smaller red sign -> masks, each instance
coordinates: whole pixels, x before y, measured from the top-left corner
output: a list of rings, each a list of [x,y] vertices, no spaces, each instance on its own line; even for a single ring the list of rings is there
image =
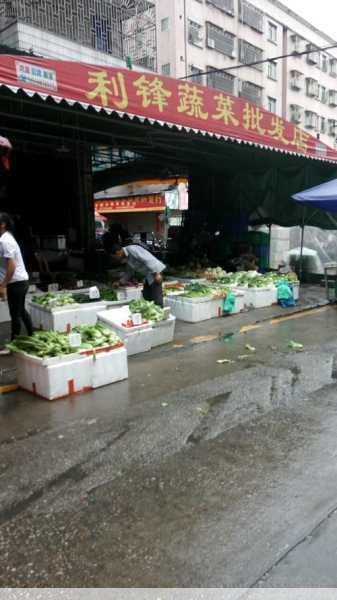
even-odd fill
[[[150,211],[153,212],[165,210],[165,197],[161,194],[154,194],[150,195],[125,197],[103,200],[99,200],[95,202],[95,210],[102,214],[129,212],[146,212]]]

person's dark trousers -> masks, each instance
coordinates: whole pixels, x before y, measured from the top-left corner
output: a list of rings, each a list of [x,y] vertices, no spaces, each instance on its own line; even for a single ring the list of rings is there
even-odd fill
[[[12,328],[11,337],[12,341],[16,336],[20,335],[21,329],[21,322],[23,322],[26,328],[28,335],[33,335],[33,327],[30,315],[27,313],[25,306],[25,301],[29,286],[28,282],[24,281],[14,282],[7,285],[7,296]]]
[[[161,283],[154,282],[150,284],[145,280],[143,292],[143,296],[145,300],[149,301],[153,301],[157,306],[163,307],[164,303],[163,298],[163,289]]]

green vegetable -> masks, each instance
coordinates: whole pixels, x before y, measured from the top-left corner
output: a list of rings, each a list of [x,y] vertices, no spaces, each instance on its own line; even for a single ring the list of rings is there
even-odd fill
[[[67,306],[67,305],[71,305],[76,303],[72,295],[67,293],[62,293],[58,294],[50,292],[39,296],[35,296],[31,299],[34,303],[47,308]]]
[[[117,301],[118,299],[116,291],[111,289],[101,289],[100,292],[101,299],[107,301]]]
[[[164,320],[165,316],[165,312],[162,308],[158,306],[153,302],[149,302],[145,300],[139,299],[141,300],[135,300],[129,303],[129,307],[131,314],[136,313],[140,313],[143,319],[150,321],[157,322]]]
[[[294,350],[300,351],[304,349],[304,345],[300,343],[298,343],[294,341],[290,341],[288,345],[288,347]]]
[[[44,332],[35,332],[32,337],[24,336],[20,336],[7,346],[12,352],[24,353],[41,358],[47,358],[65,356],[76,352],[80,350],[91,350],[108,346],[115,346],[121,342],[120,338],[111,330],[99,324],[95,326],[80,326],[74,329],[74,333],[81,333],[82,343],[79,348],[75,348],[70,345],[67,334],[52,331]]]

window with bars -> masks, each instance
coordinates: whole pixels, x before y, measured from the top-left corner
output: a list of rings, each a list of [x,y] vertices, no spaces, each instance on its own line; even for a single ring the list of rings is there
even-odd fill
[[[171,67],[170,63],[167,63],[162,65],[161,70],[162,74],[166,76],[170,76],[171,74]]]
[[[320,132],[323,134],[325,134],[327,130],[326,123],[326,118],[324,117],[320,117]]]
[[[239,96],[246,99],[251,101],[258,105],[262,106],[263,92],[263,88],[252,83],[248,81],[240,81],[239,86]]]
[[[330,59],[330,75],[334,77],[337,77],[337,59]]]
[[[268,62],[268,78],[273,80],[276,81],[277,81],[277,63],[272,61]]]
[[[311,111],[305,111],[305,127],[309,129],[318,129],[318,116],[315,112]]]
[[[290,73],[290,85],[291,89],[296,90],[301,90],[302,88],[302,81],[303,73],[300,72],[296,70],[292,70]]]
[[[328,97],[328,101],[330,106],[333,107],[337,107],[337,91],[335,90],[329,90]]]
[[[263,33],[264,17],[263,12],[256,8],[256,7],[245,0],[239,0],[239,18],[240,22],[249,26],[258,32]]]
[[[201,48],[203,47],[203,29],[202,25],[194,21],[189,19],[188,22],[188,40],[190,44],[197,46]]]
[[[293,104],[291,105],[290,106],[290,118],[291,122],[296,124],[300,124],[302,120],[302,113],[303,109],[302,107],[298,105]]]
[[[277,109],[277,101],[275,98],[269,97],[268,98],[268,102],[267,107],[268,111],[272,113],[276,113]]]
[[[317,47],[312,44],[308,43],[306,49],[310,52],[306,55],[308,64],[317,65],[320,63],[320,54],[317,48]]]
[[[208,66],[207,69],[208,73],[207,74],[207,86],[217,89],[221,90],[230,94],[234,93],[235,76],[223,71],[213,71],[214,67]]]
[[[197,83],[203,85],[204,83],[204,79],[203,70],[199,68],[194,66],[195,65],[190,65],[189,71],[191,75],[193,75],[194,76],[190,78],[190,81],[193,83]]]
[[[328,122],[328,135],[331,136],[336,137],[337,131],[337,121],[334,119],[329,119]]]
[[[232,58],[235,56],[234,47],[235,36],[210,22],[206,22],[207,42],[207,47],[216,50],[221,53]]]
[[[234,16],[235,13],[234,8],[234,0],[206,0],[206,3],[216,7],[217,8],[228,14],[232,16]]]
[[[268,39],[270,42],[277,43],[277,27],[274,23],[270,22],[268,22]]]
[[[249,43],[244,40],[240,39],[239,42],[239,60],[244,64],[250,65],[252,63],[263,60],[263,50]],[[251,67],[263,72],[263,64],[259,64]]]
[[[311,78],[306,78],[306,94],[308,97],[319,98],[319,85],[318,81]]]
[[[0,28],[5,28],[10,22],[17,21],[35,26],[43,30],[63,37],[67,39],[120,58],[130,57],[134,63],[151,65],[156,68],[157,49],[156,44],[156,11],[154,2],[150,0],[131,0],[122,3],[118,0],[36,0],[32,1],[24,0],[0,1]]]
[[[328,102],[328,92],[325,86],[321,86],[320,84],[319,89],[319,98],[322,103],[325,104]]]

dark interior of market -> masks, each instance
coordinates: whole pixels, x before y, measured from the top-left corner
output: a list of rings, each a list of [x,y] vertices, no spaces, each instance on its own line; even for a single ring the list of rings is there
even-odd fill
[[[290,200],[291,194],[336,176],[336,167],[330,163],[279,152],[246,144],[215,139],[204,135],[119,117],[76,105],[70,108],[63,100],[59,105],[50,99],[43,100],[36,95],[29,99],[23,92],[14,93],[3,89],[0,96],[1,133],[11,141],[13,148],[11,171],[2,177],[1,201],[3,209],[20,216],[24,226],[40,236],[63,235],[73,259],[72,266],[80,270],[85,266],[97,270],[102,266],[95,244],[94,213],[94,193],[112,185],[119,185],[140,178],[157,178],[182,175],[189,177],[189,209],[185,215],[180,237],[181,248],[173,260],[187,260],[189,238],[199,236],[206,229],[212,241],[210,253],[215,261],[221,257],[216,248],[224,245],[226,240],[238,240],[249,224],[277,224],[283,226],[301,225],[304,212]],[[306,222],[327,229],[336,229],[336,223],[332,217],[320,211],[306,212]]]

